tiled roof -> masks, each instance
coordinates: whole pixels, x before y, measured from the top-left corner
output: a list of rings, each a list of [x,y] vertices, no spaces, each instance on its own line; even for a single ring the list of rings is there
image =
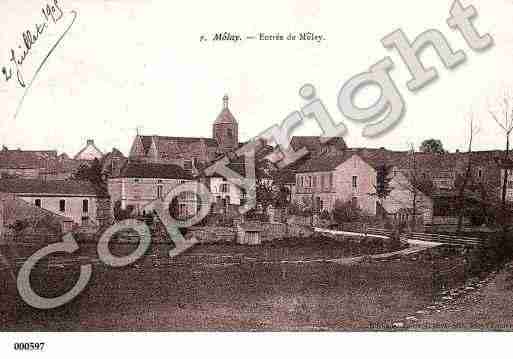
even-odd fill
[[[217,148],[218,144],[216,140],[211,138],[193,137],[180,137],[158,136],[140,136],[143,146],[144,152],[146,155],[153,141],[154,141],[158,152],[161,156],[165,156],[168,158],[178,158],[187,157],[187,155],[191,153],[206,152],[208,148]]]
[[[99,156],[95,156],[95,158],[101,159],[104,155],[102,151],[95,145],[93,140],[88,140],[86,144],[74,157],[75,160],[89,160],[89,157],[87,156],[84,158],[83,154],[87,151],[85,150],[91,150],[95,152]]]
[[[0,152],[0,168],[17,169],[37,169],[44,168],[48,167],[49,163],[57,159],[57,155],[56,151],[33,151],[11,150],[4,150]]]
[[[324,138],[320,136],[293,136],[290,143],[291,147],[296,151],[304,147],[310,152],[316,152],[320,150],[322,146],[331,145],[335,145],[336,148],[340,150],[346,149],[347,145],[342,137],[333,137],[326,143],[322,143],[320,140]]]
[[[468,152],[460,152],[439,154],[416,152],[415,155],[415,159],[417,168],[427,171],[434,171],[458,169],[463,169],[467,164],[469,154],[470,155],[472,162],[472,166],[485,166],[496,165],[498,160],[504,155],[504,151],[494,150],[489,151],[474,151],[470,154]],[[410,153],[406,153],[402,160],[396,165],[402,169],[410,168],[411,166],[412,157]]]
[[[117,148],[113,148],[111,152],[108,153],[108,155],[124,158],[125,157],[123,153],[119,150]]]
[[[325,172],[334,170],[338,166],[353,156],[358,155],[364,161],[374,168],[384,165],[392,165],[398,162],[405,156],[404,152],[391,151],[381,148],[377,149],[363,148],[354,148],[341,151],[330,152],[323,154],[321,153],[309,159],[295,170],[295,172]]]
[[[235,118],[228,108],[223,108],[223,109],[215,120],[214,125],[217,124],[232,124],[237,123],[237,122]]]
[[[126,178],[152,178],[175,179],[192,179],[192,176],[186,171],[178,165],[169,164],[147,163],[132,162],[128,162],[123,168],[120,173],[119,177]]]
[[[65,195],[69,196],[76,195],[105,197],[106,193],[104,189],[100,188],[89,181],[73,180],[52,180],[30,179],[0,179],[0,192],[23,194],[36,194],[59,195]]]
[[[212,164],[223,159],[223,158],[227,157],[229,160],[227,167],[231,169],[240,175],[244,177],[246,176],[245,167],[245,154],[238,156],[235,152],[237,151],[231,151],[226,154],[220,156],[211,163]],[[269,154],[275,149],[261,141],[260,146],[257,146],[255,153],[255,166],[260,166],[260,169],[263,169],[266,165],[267,160],[264,158]],[[247,142],[243,143],[239,143],[239,148],[247,144]],[[207,163],[202,170],[204,170],[210,166]],[[218,175],[218,173],[214,173],[211,177]],[[260,171],[259,175],[263,175],[262,171]],[[259,172],[257,167],[255,172]]]

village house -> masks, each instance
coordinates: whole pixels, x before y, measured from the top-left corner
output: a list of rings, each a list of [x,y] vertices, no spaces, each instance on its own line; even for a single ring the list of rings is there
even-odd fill
[[[133,214],[140,215],[149,214],[145,207],[153,201],[166,198],[167,194],[178,185],[194,181],[191,174],[178,165],[171,164],[136,162],[127,162],[125,166],[121,169],[119,176],[108,179],[108,190],[111,200],[111,202],[114,207],[118,206],[122,209],[133,208]],[[179,216],[186,217],[195,214],[197,209],[197,199],[195,195],[191,193],[185,193],[178,198]]]
[[[0,193],[0,241],[10,235],[13,236],[17,229],[25,234],[40,235],[58,235],[66,233],[74,229],[74,223],[72,219],[52,212],[34,205],[19,198],[13,193]]]
[[[296,191],[296,177],[295,175],[299,168],[307,161],[313,157],[317,157],[321,154],[331,154],[338,153],[348,148],[342,137],[332,137],[329,141],[325,141],[321,136],[293,136],[290,142],[290,147],[295,151],[305,148],[308,152],[308,153],[297,161],[279,170],[276,176],[275,181],[289,189],[291,195],[294,195]],[[275,163],[278,159],[274,156],[270,159]]]
[[[10,195],[13,199],[21,200],[31,205],[48,211],[60,216],[69,218],[78,227],[94,229],[109,223],[111,219],[110,205],[107,192],[87,181],[67,180],[16,179],[0,179],[0,192],[3,196]]]
[[[409,153],[403,157],[402,161],[395,164],[394,171],[400,171],[410,179],[415,175],[418,180],[422,180],[431,181],[435,189],[443,191],[454,190],[465,176],[468,164],[470,158],[471,169],[468,181],[468,185],[482,187],[491,197],[496,198],[500,197],[501,187],[502,189],[500,160],[504,155],[504,151],[494,150],[488,151],[474,151],[470,153],[457,151],[453,153],[446,152],[442,154],[417,152],[413,154]]]
[[[117,148],[113,148],[112,151],[104,155],[100,162],[102,175],[104,179],[120,176],[121,170],[126,164],[128,160],[121,151],[120,152]]]
[[[390,216],[406,215],[413,206],[413,193],[411,185],[405,176],[399,173],[390,180],[391,193],[382,201],[375,196],[377,179],[377,171],[379,167],[398,160],[404,154],[383,149],[349,149],[321,155],[311,158],[298,168],[296,174],[296,188],[293,198],[294,202],[309,206],[320,212],[325,210],[329,212],[334,209],[336,201],[349,202],[354,206],[360,208],[363,213],[372,216],[379,214],[381,208]],[[415,191],[417,215],[422,215],[424,222],[430,222],[432,218],[432,203],[429,197],[419,191]],[[403,218],[404,222],[409,218]]]

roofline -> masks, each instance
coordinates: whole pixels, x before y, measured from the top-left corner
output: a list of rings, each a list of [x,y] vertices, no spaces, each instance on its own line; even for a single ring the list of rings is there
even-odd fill
[[[95,150],[96,150],[100,153],[102,157],[106,155],[93,143],[91,144],[87,144],[72,158],[76,160],[78,156],[80,156],[85,150],[88,146],[93,146]],[[99,160],[101,159],[100,157]]]
[[[71,193],[65,194],[56,193],[34,192],[14,192],[5,191],[0,193],[9,193],[14,194],[18,196],[35,197],[86,197],[105,198],[109,196],[102,196],[98,194],[89,194],[77,193],[69,194]]]

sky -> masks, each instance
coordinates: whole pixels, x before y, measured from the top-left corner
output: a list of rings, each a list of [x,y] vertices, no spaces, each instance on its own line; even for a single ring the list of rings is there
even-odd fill
[[[211,136],[211,125],[221,110],[223,94],[230,95],[230,109],[238,120],[241,141],[252,138],[307,103],[297,94],[304,83],[312,83],[335,122],[345,122],[348,129],[345,139],[350,147],[382,147],[405,151],[411,142],[417,146],[426,138],[437,138],[451,151],[466,148],[469,113],[473,114],[480,130],[475,139],[474,148],[482,150],[504,148],[504,136],[489,114],[488,109],[496,109],[504,90],[513,90],[513,2],[508,0],[461,1],[463,5],[475,5],[479,15],[473,22],[481,34],[489,33],[496,43],[489,50],[478,53],[469,48],[459,33],[449,28],[446,23],[452,2],[447,0],[413,1],[402,0],[310,1],[190,1],[180,2],[158,0],[58,0],[64,16],[56,23],[51,22],[32,48],[21,68],[25,80],[31,79],[45,56],[71,23],[73,10],[77,15],[75,21],[44,64],[24,97],[24,90],[12,79],[7,81],[0,76],[0,142],[10,148],[35,149],[54,149],[74,156],[90,137],[103,152],[115,147],[127,154],[137,130],[140,134],[174,136]],[[363,125],[345,118],[337,107],[337,96],[344,82],[365,70],[388,55],[395,65],[391,75],[406,104],[406,113],[398,126],[381,137],[370,139],[362,136]],[[414,94],[405,86],[410,76],[398,53],[382,47],[380,39],[399,28],[411,39],[429,29],[437,29],[445,35],[454,50],[463,50],[468,57],[464,64],[451,70],[445,68],[432,49],[425,50],[421,56],[427,66],[436,66],[439,79]],[[2,0],[0,7],[0,66],[10,66],[10,48],[16,49],[23,41],[21,34],[43,20],[41,8],[55,0]],[[323,42],[285,41],[200,42],[200,37],[224,31],[249,35],[311,31],[324,36]],[[293,135],[318,135],[321,131],[314,121],[309,120],[294,131]],[[373,88],[363,90],[356,98],[357,105],[371,104],[379,93]]]

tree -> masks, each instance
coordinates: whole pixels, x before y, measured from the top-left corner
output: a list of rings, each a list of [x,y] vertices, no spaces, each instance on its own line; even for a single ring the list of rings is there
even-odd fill
[[[125,210],[121,208],[121,200],[120,202],[119,200],[114,203],[113,214],[116,221],[120,221],[131,218],[134,208],[132,205],[128,205]]]
[[[420,152],[429,153],[441,154],[445,153],[441,140],[437,139],[428,139],[423,141],[420,147]]]
[[[407,181],[399,180],[394,181],[397,183],[399,189],[405,190],[411,194],[411,200],[408,200],[407,206],[411,209],[412,216],[411,227],[411,231],[415,227],[417,216],[422,213],[423,210],[427,209],[423,200],[425,195],[430,193],[434,187],[431,181],[420,174],[419,171],[417,159],[417,154],[413,145],[414,144],[410,144],[410,149],[407,160],[407,168],[405,168],[407,176]]]
[[[381,164],[376,170],[376,186],[374,184],[375,192],[369,194],[372,196],[377,196],[379,203],[383,208],[383,200],[389,196],[393,189],[390,185],[390,183],[393,178],[390,174],[393,166],[388,166],[385,164]]]
[[[506,239],[508,221],[507,218],[507,205],[506,200],[508,177],[507,165],[509,161],[510,136],[513,129],[513,105],[511,99],[512,96],[506,91],[504,91],[495,110],[490,109],[489,112],[492,118],[503,132],[505,137],[505,150],[503,158],[499,160],[500,167],[503,168],[503,179],[501,195],[501,211],[500,222],[503,228],[503,238]]]
[[[458,199],[457,208],[458,212],[457,233],[460,233],[461,231],[463,221],[463,217],[465,209],[465,192],[471,178],[472,168],[472,145],[475,134],[479,131],[474,122],[474,117],[472,113],[468,114],[469,123],[469,132],[468,151],[467,162],[465,172],[463,176],[456,187],[458,188]]]
[[[77,170],[74,176],[75,179],[89,181],[97,185],[104,185],[105,183],[102,174],[102,167],[100,161],[96,158],[89,164],[82,164]]]
[[[361,212],[359,208],[351,201],[344,202],[338,198],[335,202],[333,212],[333,219],[338,223],[342,223],[355,221],[360,218]]]
[[[277,185],[277,190],[274,191],[274,206],[277,208],[284,208],[288,207],[291,201],[291,193],[290,189],[283,185]]]

